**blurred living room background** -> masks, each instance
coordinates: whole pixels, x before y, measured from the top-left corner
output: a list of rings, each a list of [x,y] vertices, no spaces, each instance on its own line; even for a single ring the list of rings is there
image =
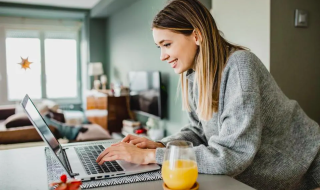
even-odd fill
[[[62,143],[88,141],[115,138],[120,138],[129,133],[144,135],[155,140],[175,133],[188,122],[187,115],[182,111],[181,99],[176,97],[179,78],[166,63],[160,61],[160,51],[154,44],[151,28],[153,18],[166,4],[168,0],[0,0],[0,149],[6,149],[45,145],[20,106],[20,102],[25,94],[29,95],[39,110],[49,112],[53,119],[68,126],[82,126],[89,129],[72,140],[64,138],[58,139]],[[320,25],[320,0],[200,0],[211,12],[221,32],[229,42],[246,46],[261,59],[285,94],[291,99],[296,99],[308,116],[320,124],[320,63],[319,59]],[[133,98],[135,89],[141,94],[141,86],[147,86],[148,92],[143,92],[150,106],[156,106],[155,111],[136,107],[132,103],[142,101]],[[54,127],[50,126],[51,131],[59,138],[59,131]],[[151,98],[157,96],[156,100]]]

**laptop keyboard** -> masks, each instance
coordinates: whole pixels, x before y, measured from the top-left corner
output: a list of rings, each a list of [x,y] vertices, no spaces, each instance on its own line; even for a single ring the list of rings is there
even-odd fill
[[[123,168],[115,161],[108,161],[101,165],[101,166],[96,163],[96,159],[99,155],[105,148],[101,145],[93,145],[95,146],[75,147],[75,149],[85,169],[87,174],[89,175],[101,173],[107,173],[112,172],[123,171]]]

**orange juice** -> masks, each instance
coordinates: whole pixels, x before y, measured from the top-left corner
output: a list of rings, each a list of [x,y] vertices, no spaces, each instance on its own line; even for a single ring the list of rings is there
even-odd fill
[[[193,186],[197,179],[198,173],[197,165],[195,161],[189,160],[175,160],[174,163],[170,163],[169,160],[167,160],[163,162],[162,169],[162,177],[164,182],[170,189],[179,190],[189,189]]]

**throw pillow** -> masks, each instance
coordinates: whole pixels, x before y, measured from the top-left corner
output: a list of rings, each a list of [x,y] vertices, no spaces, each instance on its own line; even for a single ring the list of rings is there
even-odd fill
[[[27,115],[24,113],[18,113],[20,114],[16,114],[12,115],[9,117],[4,121],[4,126],[5,124],[6,128],[12,128],[17,127],[28,126],[32,125],[32,124],[29,119]]]

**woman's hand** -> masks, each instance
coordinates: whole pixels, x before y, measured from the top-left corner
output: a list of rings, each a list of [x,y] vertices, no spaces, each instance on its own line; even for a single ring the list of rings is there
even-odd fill
[[[134,136],[136,135],[130,135],[130,134],[126,136],[121,142],[132,144],[138,147],[138,148],[147,149],[154,149],[162,147],[166,147],[161,143],[155,142],[148,139],[144,137]],[[116,143],[112,145],[110,146],[116,146],[120,143]]]
[[[132,144],[128,143],[121,142],[109,147],[104,150],[98,157],[96,161],[99,165],[101,165],[106,161],[121,160],[125,160],[125,161],[137,164],[143,164],[156,163],[155,158],[155,149],[141,149]]]

